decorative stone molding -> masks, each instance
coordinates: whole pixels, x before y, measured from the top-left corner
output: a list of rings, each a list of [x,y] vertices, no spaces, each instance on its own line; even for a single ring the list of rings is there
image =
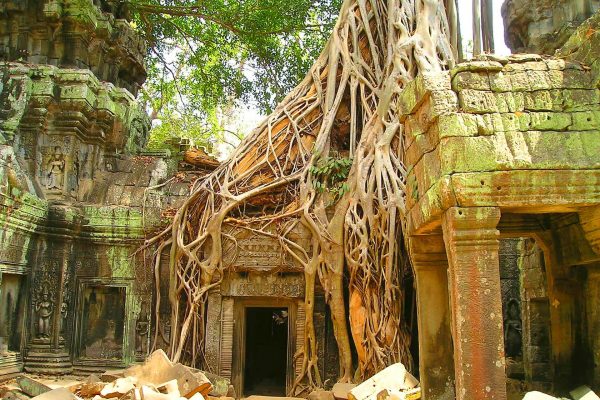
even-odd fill
[[[146,74],[143,59],[146,52],[146,44],[123,17],[128,17],[103,1],[61,0],[27,1],[7,0],[0,3],[0,12],[3,16],[0,22],[0,61],[23,61],[29,64],[45,64],[60,67],[74,67],[84,70],[90,70],[98,79],[112,83],[136,95],[139,88],[145,80]],[[102,3],[99,8],[95,3]]]

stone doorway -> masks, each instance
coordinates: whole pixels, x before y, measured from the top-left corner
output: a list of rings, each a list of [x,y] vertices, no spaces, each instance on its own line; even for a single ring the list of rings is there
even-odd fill
[[[286,374],[289,321],[287,308],[255,307],[247,307],[245,325],[246,329],[244,363],[244,395],[250,395],[255,394],[275,396],[286,396]]]
[[[287,299],[265,298],[235,299],[234,335],[232,381],[237,394],[241,397],[246,397],[254,394],[258,395],[285,396],[291,388],[294,377],[293,356],[296,345],[296,315],[297,311],[295,303]]]

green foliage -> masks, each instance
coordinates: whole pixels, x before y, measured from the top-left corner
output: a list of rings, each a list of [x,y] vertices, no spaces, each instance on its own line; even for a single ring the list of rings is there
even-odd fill
[[[346,182],[352,165],[352,159],[344,157],[335,156],[333,157],[328,157],[322,160],[316,165],[310,167],[310,172],[313,178],[313,187],[320,193],[329,193],[332,197],[332,203],[337,202],[343,195],[350,190]]]
[[[252,104],[262,112],[267,113],[301,80],[323,47],[335,22],[342,0],[128,0],[126,4],[133,18],[132,22],[151,44],[151,50],[148,59],[148,79],[143,91],[143,98],[153,117],[162,121],[178,116],[187,123],[166,123],[174,129],[168,134],[173,137],[184,135],[178,128],[188,127],[191,119],[201,120],[205,130],[192,129],[187,135],[203,132],[200,141],[211,136],[209,132],[222,131],[227,122],[214,116],[243,104]],[[166,134],[166,127],[152,134]]]

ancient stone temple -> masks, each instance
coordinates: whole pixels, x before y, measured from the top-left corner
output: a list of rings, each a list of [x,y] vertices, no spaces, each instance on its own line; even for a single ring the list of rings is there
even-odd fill
[[[144,357],[148,349],[151,314],[151,272],[131,254],[145,238],[145,230],[159,222],[159,209],[168,207],[169,198],[147,189],[166,178],[168,167],[165,159],[140,154],[147,139],[149,120],[133,98],[145,78],[143,59],[145,45],[131,29],[127,20],[107,2],[50,0],[46,1],[5,1],[0,4],[0,224],[0,375],[22,370],[62,374],[77,370],[116,367]]]
[[[540,54],[482,55],[443,72],[420,74],[400,89],[395,113],[405,140],[398,147],[407,170],[403,227],[412,269],[403,283],[405,318],[414,322],[407,332],[423,399],[505,399],[533,389],[562,394],[582,383],[600,390],[600,22],[598,1],[506,1],[504,7],[508,42],[513,50]],[[151,123],[135,97],[145,80],[144,57],[147,48],[130,23],[126,6],[109,0],[6,0],[0,4],[0,353],[0,380],[22,371],[45,374],[81,374],[119,368],[144,360],[154,347],[169,349],[174,310],[183,304],[166,248],[140,250],[144,240],[165,228],[199,179],[219,167],[219,163],[201,151],[190,153],[145,150]],[[202,362],[208,371],[230,380],[238,396],[289,394],[303,366],[299,355],[307,342],[307,307],[314,307],[317,370],[327,388],[338,380],[340,361],[326,288],[316,284],[314,302],[307,304],[305,266],[283,246],[292,244],[308,254],[315,244],[307,227],[299,223],[283,227],[269,220],[258,231],[251,225],[225,223],[221,233],[223,274],[210,276],[203,315]],[[287,180],[273,191],[242,205],[249,216],[285,199]],[[333,123],[339,148],[350,154],[348,110],[341,108]],[[344,311],[359,302],[345,285],[340,291]],[[259,153],[248,144],[250,158],[241,158],[240,169],[251,168]],[[360,350],[355,344],[347,356],[355,369]],[[274,233],[285,229],[286,244]]]
[[[163,299],[158,308],[162,325],[154,326],[154,275],[150,259],[137,252],[147,234],[164,224],[194,179],[219,165],[204,154],[180,162],[167,154],[143,151],[150,127],[148,118],[134,98],[145,79],[143,59],[147,47],[130,26],[126,12],[111,1],[5,1],[0,6],[0,224],[0,377],[23,371],[57,375],[119,368],[147,357],[155,330],[159,330],[159,345],[169,343],[169,323],[168,284],[158,289]],[[211,292],[208,308],[207,362],[243,392],[243,378],[248,376],[246,391],[284,394],[295,375],[294,354],[303,341],[303,276],[292,260],[282,258],[278,245],[242,233],[238,249],[226,260],[237,272],[226,278],[218,290]],[[323,298],[317,305],[322,369],[329,354],[335,354],[335,343],[325,334],[329,330]],[[255,365],[269,346],[264,340],[274,325],[277,344],[271,371]],[[274,381],[260,387],[272,375]],[[174,178],[177,169],[185,172]],[[168,277],[169,270],[158,271]]]
[[[408,163],[414,166],[409,175],[408,210],[407,221],[418,293],[420,377],[427,399],[445,395],[454,387],[457,398],[506,398],[505,385],[509,377],[508,391],[515,391],[514,384],[561,393],[581,384],[599,387],[598,309],[600,206],[600,151],[598,47],[598,13],[581,26],[559,51],[560,58],[543,58],[537,55],[487,56],[457,66],[449,74],[419,77],[405,91],[401,111],[409,140],[407,151]]]

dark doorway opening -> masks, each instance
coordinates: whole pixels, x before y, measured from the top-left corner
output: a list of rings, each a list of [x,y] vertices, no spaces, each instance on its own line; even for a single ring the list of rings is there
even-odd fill
[[[255,394],[274,396],[286,396],[286,378],[288,335],[288,308],[273,308],[247,307],[246,312],[246,327],[244,382],[243,396]]]

